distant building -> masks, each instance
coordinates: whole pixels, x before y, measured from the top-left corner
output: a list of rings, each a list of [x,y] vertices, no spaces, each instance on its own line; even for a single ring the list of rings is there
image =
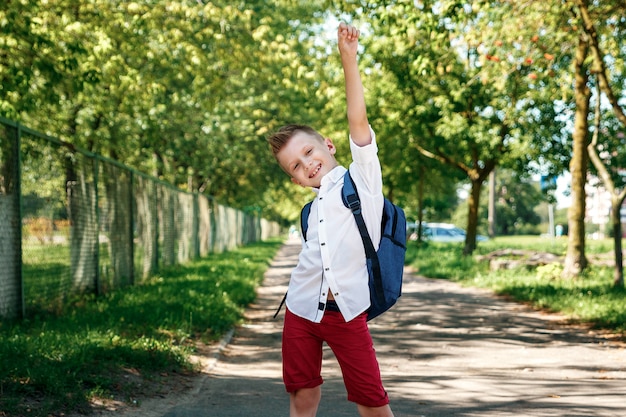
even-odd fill
[[[589,175],[588,180],[585,186],[586,200],[586,209],[585,222],[588,224],[598,225],[597,230],[592,231],[592,237],[597,238],[605,237],[605,233],[609,231],[609,227],[611,211],[611,194],[604,187],[600,179],[594,176]],[[622,236],[626,238],[626,202],[623,202],[620,210],[622,226]]]

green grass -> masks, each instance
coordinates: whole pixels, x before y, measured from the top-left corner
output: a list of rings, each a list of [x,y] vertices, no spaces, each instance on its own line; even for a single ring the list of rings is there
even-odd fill
[[[221,254],[214,254],[195,262],[166,269],[142,285],[119,290],[98,298],[89,297],[55,315],[37,315],[20,322],[0,324],[0,415],[23,416],[46,416],[72,412],[86,412],[89,408],[89,401],[94,397],[109,398],[114,397],[129,402],[141,388],[131,374],[141,376],[142,384],[157,383],[164,373],[186,373],[194,371],[189,358],[196,340],[214,341],[242,320],[243,310],[255,297],[255,290],[282,241],[272,240]]]
[[[59,312],[72,296],[73,290],[70,247],[68,244],[42,244],[38,242],[29,242],[23,245],[23,286],[26,315],[48,312],[52,313]],[[108,243],[101,243],[99,247],[98,261],[100,273],[98,286],[106,292],[110,289],[124,286],[129,281],[125,278],[119,279],[114,284],[112,276],[108,276],[105,271],[111,268]],[[141,247],[137,247],[134,254],[135,282],[142,282],[143,278],[139,276],[142,269],[142,259]]]
[[[517,301],[528,303],[537,308],[565,314],[573,321],[590,324],[594,327],[624,335],[626,331],[626,289],[613,287],[613,268],[594,265],[587,268],[581,277],[574,279],[561,277],[562,265],[556,263],[529,269],[525,267],[509,270],[490,271],[488,261],[478,261],[476,256],[463,257],[462,252],[462,244],[419,244],[411,243],[406,256],[409,262],[421,275],[432,278],[451,279],[464,285],[488,288],[499,294],[508,296]],[[498,238],[480,243],[475,255],[483,255],[498,249],[507,248],[549,252],[564,256],[568,243],[563,239],[554,240],[536,237],[517,237]],[[612,240],[588,241],[585,252],[589,255],[612,254]]]

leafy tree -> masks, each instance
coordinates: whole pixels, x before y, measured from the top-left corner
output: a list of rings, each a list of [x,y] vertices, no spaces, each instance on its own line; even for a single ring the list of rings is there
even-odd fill
[[[373,39],[366,47],[383,69],[394,76],[396,93],[390,96],[396,100],[390,105],[400,117],[393,120],[404,133],[410,144],[424,156],[448,165],[463,174],[471,186],[468,202],[467,236],[464,253],[469,254],[475,249],[482,184],[497,165],[529,169],[529,164],[547,147],[562,149],[563,137],[561,132],[564,122],[550,117],[557,113],[554,102],[558,87],[551,73],[554,57],[546,53],[536,38],[536,27],[527,29],[519,22],[522,17],[508,2],[476,2],[469,4],[454,1],[412,2],[393,1],[382,4],[360,3],[361,12],[372,26]],[[537,74],[535,67],[546,73]]]
[[[465,253],[473,251],[480,212],[483,181],[495,167],[514,169],[521,181],[535,165],[555,175],[572,160],[574,205],[570,218],[569,264],[584,266],[584,189],[588,135],[586,97],[591,72],[615,114],[611,120],[605,115],[599,144],[625,124],[619,103],[623,61],[623,1],[461,1],[313,2],[282,0],[270,3],[258,0],[235,3],[228,1],[109,2],[84,0],[61,0],[54,2],[9,1],[0,5],[0,114],[86,149],[116,159],[191,190],[203,191],[234,207],[263,208],[268,216],[295,221],[309,194],[292,186],[269,154],[264,137],[280,125],[296,121],[311,124],[338,144],[342,164],[348,155],[341,72],[334,49],[331,7],[339,19],[359,19],[365,36],[361,64],[366,80],[369,113],[379,135],[387,196],[406,207],[418,219],[448,216],[455,204],[458,181],[471,185]],[[622,153],[617,142],[601,144]],[[622,165],[618,158],[611,158],[612,169]],[[574,63],[578,65],[579,84],[575,83]],[[571,136],[571,119],[579,123]]]
[[[611,220],[614,243],[615,262],[614,285],[618,287],[624,287],[622,244],[621,208],[626,196],[626,179],[622,172],[626,164],[624,142],[624,134],[626,127],[626,116],[615,91],[621,91],[625,80],[623,72],[625,56],[623,48],[617,40],[623,38],[626,28],[626,20],[623,14],[623,2],[606,2],[602,4],[590,3],[586,1],[579,0],[574,1],[581,23],[581,42],[586,42],[593,61],[589,72],[595,75],[596,86],[595,103],[595,120],[592,139],[586,150],[604,185],[611,193]],[[610,105],[610,112],[603,117],[601,107],[602,92]],[[601,121],[606,120],[603,127]]]
[[[71,52],[81,49],[78,41],[67,36],[60,40],[56,30],[48,31],[48,22],[41,16],[45,14],[45,7],[39,2],[28,2],[9,0],[0,4],[0,79],[2,87],[0,91],[0,115],[13,119],[19,119],[24,112],[36,111],[42,104],[60,99],[56,86],[65,81],[64,75],[68,69],[74,68],[76,63]]]
[[[280,190],[285,179],[271,159],[265,139],[268,131],[287,121],[323,121],[327,112],[322,100],[328,87],[319,83],[321,71],[325,71],[325,46],[317,40],[324,14],[311,2],[282,1],[278,2],[250,1],[233,4],[227,1],[203,2],[176,1],[166,2],[94,2],[86,0],[63,0],[56,2],[6,2],[0,15],[7,24],[0,25],[0,38],[5,45],[18,47],[2,51],[1,59],[3,94],[0,98],[2,114],[88,150],[116,159],[186,188],[209,193],[227,204],[240,207],[255,206],[263,202],[262,191],[269,186]]]
[[[384,184],[387,197],[400,204],[410,218],[420,224],[425,220],[434,221],[446,217],[459,204],[456,192],[457,184],[462,178],[457,172],[422,155],[414,144],[415,140],[410,133],[404,130],[401,122],[402,114],[396,104],[402,102],[402,91],[396,88],[395,77],[377,67],[377,63],[368,61],[369,56],[365,53],[366,89],[368,101],[368,116],[379,137],[379,155],[383,169]]]

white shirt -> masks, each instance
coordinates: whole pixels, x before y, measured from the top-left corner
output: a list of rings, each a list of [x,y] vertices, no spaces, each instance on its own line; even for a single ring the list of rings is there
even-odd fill
[[[322,320],[329,288],[346,322],[350,321],[369,308],[370,303],[367,265],[362,240],[352,212],[344,206],[341,196],[345,167],[338,166],[322,178],[320,189],[314,189],[317,195],[313,202],[308,220],[307,239],[303,243],[297,266],[292,272],[288,290],[286,304],[290,311],[300,317],[318,323]],[[362,213],[372,241],[376,250],[381,238],[381,224],[383,205],[382,176],[375,135],[371,130],[372,143],[361,148],[350,139],[350,145],[353,161],[349,169],[361,201]]]

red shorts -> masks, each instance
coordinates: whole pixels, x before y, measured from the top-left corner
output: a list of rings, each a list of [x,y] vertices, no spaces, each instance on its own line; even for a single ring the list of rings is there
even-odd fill
[[[303,388],[314,388],[324,383],[321,376],[322,358],[322,345],[325,341],[333,352],[339,363],[348,395],[348,400],[367,407],[380,407],[389,403],[388,395],[383,387],[378,363],[376,358],[372,340],[367,324],[365,313],[346,323],[340,312],[326,311],[321,323],[315,323],[295,315],[287,309],[284,321],[282,346],[283,366],[283,378],[287,392],[291,393]]]

